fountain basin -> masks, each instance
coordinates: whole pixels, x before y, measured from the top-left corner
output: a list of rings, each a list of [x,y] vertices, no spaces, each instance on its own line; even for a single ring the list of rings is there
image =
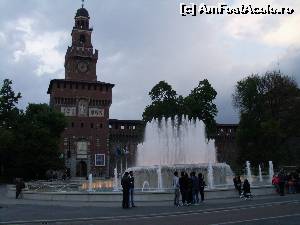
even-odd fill
[[[97,202],[102,205],[121,206],[122,198],[122,192],[115,192],[111,191],[103,192],[81,192],[77,191],[67,192],[43,192],[24,190],[23,193],[23,198],[26,199],[44,201],[48,201],[85,202]],[[135,201],[138,206],[156,204],[154,205],[158,205],[163,202],[167,202],[173,205],[174,194],[174,190],[167,190],[163,191],[157,191],[153,192],[149,191],[143,192],[139,191],[135,192]],[[234,198],[238,198],[238,195],[234,188],[219,188],[221,189],[205,190],[205,196],[207,200],[214,199]],[[252,187],[252,192],[254,196],[271,195],[276,194],[274,188],[269,185],[266,186]],[[10,198],[15,198],[15,185],[7,185],[7,196]]]
[[[198,175],[198,173],[202,173],[204,176],[207,185],[209,180],[208,174],[209,163],[200,163],[198,164],[187,164],[167,165],[157,166],[159,165],[152,166],[148,166],[142,167],[144,166],[134,167],[128,168],[127,171],[133,171],[135,179],[135,187],[146,190],[143,183],[147,182],[148,189],[172,189],[172,185],[173,173],[178,170],[179,176],[181,171],[187,172],[188,174],[193,171]],[[216,186],[221,185],[227,185],[228,183],[232,184],[232,179],[233,173],[229,165],[225,163],[211,163],[212,171],[213,182]]]

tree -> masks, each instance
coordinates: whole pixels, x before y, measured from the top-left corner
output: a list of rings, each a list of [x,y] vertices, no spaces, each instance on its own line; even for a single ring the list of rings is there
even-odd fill
[[[216,122],[214,118],[217,114],[217,108],[215,104],[212,102],[216,99],[217,93],[206,78],[205,80],[200,81],[197,87],[192,90],[189,96],[187,96],[184,100],[185,112],[187,116],[188,114],[189,119],[197,119],[197,118],[201,120],[205,123],[207,132],[212,134],[215,130]]]
[[[238,82],[235,88],[235,92],[233,95],[233,100],[234,106],[240,111],[240,121],[237,133],[237,142],[240,150],[239,157],[241,163],[248,159],[255,164],[272,160],[279,164],[295,164],[300,157],[299,151],[295,151],[295,147],[300,149],[299,143],[300,139],[296,142],[298,145],[291,146],[291,141],[300,137],[299,133],[300,119],[298,114],[300,109],[299,94],[300,93],[296,83],[293,79],[278,72],[267,72],[264,76],[252,75]]]
[[[1,87],[0,92],[0,175],[3,175],[6,171],[8,165],[13,157],[13,153],[12,149],[15,142],[15,129],[18,119],[20,112],[16,106],[18,102],[21,97],[20,93],[15,94],[12,88],[12,80],[5,79]]]
[[[12,81],[5,79],[0,90],[0,175],[9,179],[20,176],[27,179],[38,178],[43,178],[43,177],[48,169],[57,169],[62,168],[63,162],[60,158],[59,145],[60,135],[66,127],[66,120],[63,114],[55,111],[45,104],[29,104],[25,112],[23,112],[17,108],[18,101],[21,97],[21,93],[15,94],[12,88]]]
[[[177,94],[168,83],[164,81],[160,81],[157,85],[155,85],[149,93],[149,97],[150,96],[152,101],[151,105],[147,106],[144,111],[143,116],[144,121],[150,121],[153,119],[157,119],[161,120],[163,117],[168,118],[173,118],[178,115],[179,111],[180,111],[179,107]]]
[[[5,79],[2,86],[0,90],[0,124],[3,128],[7,128],[11,127],[14,123],[15,119],[18,115],[19,111],[17,107],[15,106],[17,105],[20,98],[21,98],[21,94],[19,93],[15,94],[15,93],[12,89],[12,81],[8,79]]]
[[[144,109],[143,118],[146,122],[153,119],[170,118],[173,120],[177,116],[180,125],[180,120],[183,115],[187,116],[190,119],[198,119],[202,120],[205,124],[207,133],[211,133],[214,132],[216,123],[214,118],[217,113],[217,108],[213,101],[215,100],[217,93],[211,85],[207,79],[206,79],[199,82],[198,86],[191,91],[190,95],[184,98],[183,96],[177,94],[167,82],[161,81],[156,85],[152,89],[149,93],[152,103]]]
[[[15,167],[20,175],[20,176],[28,178],[44,178],[46,171],[50,169],[62,169],[64,164],[62,159],[60,157],[61,153],[59,150],[60,135],[64,130],[66,126],[66,120],[63,114],[55,111],[46,104],[29,104],[24,114],[19,122],[18,130],[16,138],[19,144],[19,148],[17,149],[18,157],[15,163]]]

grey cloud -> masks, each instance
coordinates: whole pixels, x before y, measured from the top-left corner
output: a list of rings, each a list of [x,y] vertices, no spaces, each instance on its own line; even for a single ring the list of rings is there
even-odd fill
[[[241,64],[240,59],[231,53],[234,48],[243,48],[243,46],[228,45],[226,33],[222,30],[227,18],[213,18],[208,16],[184,17],[179,16],[179,0],[162,0],[132,0],[128,1],[118,0],[87,0],[86,7],[89,11],[94,30],[93,35],[93,47],[100,50],[100,56],[97,67],[97,74],[99,80],[116,84],[113,93],[113,103],[111,109],[111,118],[128,119],[140,119],[145,106],[149,103],[148,93],[153,86],[161,80],[165,80],[170,83],[179,94],[186,95],[197,85],[199,80],[206,78],[212,83],[218,93],[216,102],[219,110],[217,121],[232,123],[238,121],[238,117],[231,104],[231,97],[236,81],[258,70],[263,71],[272,59],[268,58],[259,64],[254,64],[255,60]],[[80,7],[80,1],[68,0],[53,0],[49,1],[31,0],[24,1],[14,0],[1,0],[0,8],[5,8],[5,12],[0,15],[0,25],[15,21],[20,18],[34,18],[37,22],[33,30],[38,33],[46,32],[67,31],[70,35],[73,26],[76,9]],[[22,92],[23,98],[21,104],[24,109],[28,102],[48,102],[47,89],[50,80],[61,76],[61,71],[54,74],[48,74],[38,77],[33,72],[39,62],[37,58],[27,57],[17,64],[12,64],[13,50],[21,46],[8,46],[0,50],[0,76],[7,76],[14,81],[16,89]],[[293,71],[299,71],[298,56],[290,58],[285,56],[281,64]],[[20,42],[20,34],[15,32],[5,34],[13,45]],[[57,47],[58,51],[64,54],[71,40],[61,44]],[[260,48],[255,50],[260,52]]]

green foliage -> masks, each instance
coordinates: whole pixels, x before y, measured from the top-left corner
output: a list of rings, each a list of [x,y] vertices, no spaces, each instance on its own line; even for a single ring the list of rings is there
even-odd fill
[[[216,123],[214,118],[217,114],[217,110],[216,106],[213,102],[216,97],[217,93],[210,84],[207,79],[199,82],[198,86],[192,90],[190,94],[186,97],[181,96],[177,96],[177,94],[167,82],[161,81],[156,85],[152,89],[149,93],[152,101],[151,105],[147,106],[143,114],[143,119],[146,121],[150,121],[153,119],[157,119],[161,120],[163,117],[168,118],[174,119],[176,115],[180,119],[182,115],[186,115],[190,119],[198,119],[202,120],[205,124],[208,132],[213,132],[215,128]]]
[[[216,116],[218,111],[216,106],[213,102],[217,95],[217,93],[208,81],[207,79],[202,80],[204,81],[200,81],[198,86],[191,91],[191,94],[184,99],[185,113],[187,116],[188,114],[189,119],[197,119],[197,118],[201,120],[205,123],[207,131],[209,133],[213,132],[216,124],[214,117]]]
[[[149,93],[150,98],[151,96],[152,104],[148,106],[147,106],[143,114],[143,119],[146,121],[151,121],[153,118],[161,120],[163,118],[161,117],[170,118],[174,118],[180,110],[179,109],[178,99],[176,91],[174,91],[170,85],[164,81],[160,81],[157,85],[155,85]]]
[[[16,106],[17,105],[20,98],[21,98],[21,94],[19,93],[15,94],[15,93],[12,89],[11,84],[12,86],[12,81],[8,79],[5,79],[2,86],[0,90],[0,126],[4,128],[12,128],[13,125],[15,125],[15,118],[19,115],[19,111]]]
[[[298,151],[293,151],[300,146],[291,146],[291,140],[298,139],[295,143],[299,145],[300,137],[299,133],[300,119],[299,113],[300,107],[299,97],[300,92],[295,81],[289,77],[277,72],[267,72],[264,76],[260,77],[257,75],[250,76],[245,79],[238,82],[235,88],[235,92],[233,96],[233,100],[234,106],[240,111],[240,122],[237,134],[237,142],[240,150],[239,155],[239,160],[242,164],[245,160],[249,160],[254,164],[265,163],[270,160],[274,161],[277,165],[294,164],[299,163],[300,156]]]
[[[25,112],[20,111],[16,105],[21,97],[19,92],[16,96],[11,88],[12,82],[8,80],[5,80],[0,92],[0,117],[2,126],[0,126],[0,165],[2,169],[0,175],[10,178],[19,176],[27,179],[38,178],[43,178],[47,169],[59,169],[63,167],[63,161],[59,157],[59,143],[60,135],[63,131],[66,125],[66,119],[62,113],[53,111],[47,104],[29,104]]]

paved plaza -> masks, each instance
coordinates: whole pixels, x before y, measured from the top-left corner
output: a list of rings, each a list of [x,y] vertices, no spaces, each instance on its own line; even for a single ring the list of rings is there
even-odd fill
[[[95,202],[75,202],[53,201],[40,201],[20,199],[11,199],[6,197],[5,192],[5,186],[1,186],[0,191],[0,224],[61,224],[65,225],[86,224],[95,225],[99,224],[112,225],[119,225],[123,224],[130,225],[151,225],[156,224],[163,225],[174,224],[183,225],[187,224],[191,225],[195,224],[208,225],[216,224],[220,225],[231,224],[254,224],[259,225],[263,224],[270,225],[299,225],[300,217],[300,195],[287,195],[283,197],[275,195],[260,197],[245,201],[238,198],[208,200],[199,205],[186,207],[175,208],[171,202],[159,202],[151,206],[138,206],[134,208],[123,210],[121,206],[113,205],[110,206]]]

